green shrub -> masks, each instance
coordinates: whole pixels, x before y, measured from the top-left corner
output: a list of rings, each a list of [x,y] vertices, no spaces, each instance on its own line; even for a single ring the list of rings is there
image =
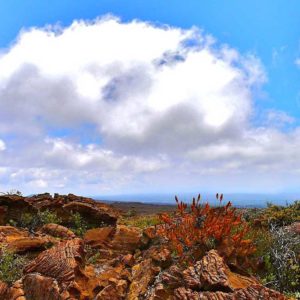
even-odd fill
[[[300,236],[290,231],[284,227],[277,227],[272,224],[270,231],[272,240],[269,248],[263,256],[265,273],[263,277],[263,282],[264,284],[282,292],[291,293],[295,292],[299,290],[300,274],[299,258],[300,248]]]
[[[59,218],[55,212],[52,212],[47,209],[44,211],[39,211],[38,213],[38,217],[40,224],[48,224],[52,223],[59,224],[62,222],[61,218]]]
[[[130,226],[138,227],[142,229],[144,229],[148,227],[160,224],[161,222],[158,215],[142,215],[144,216],[125,217],[121,218],[118,222],[120,224]]]
[[[79,212],[73,213],[72,211],[70,218],[70,226],[73,232],[77,235],[82,237],[89,228],[88,224],[83,218]]]
[[[28,228],[29,230],[33,230],[46,224],[52,223],[59,224],[63,221],[59,218],[55,212],[51,212],[51,211],[47,209],[43,211],[38,211],[37,214],[29,213],[23,213],[19,221],[11,220],[10,219],[10,224],[17,224],[17,226],[24,228]]]
[[[262,224],[268,226],[272,224],[276,226],[280,226],[289,225],[295,222],[300,221],[300,201],[295,201],[294,203],[287,206],[279,206],[270,204],[269,203],[267,208],[261,212],[259,218],[262,222]]]
[[[7,248],[3,247],[0,250],[1,254],[0,259],[0,280],[10,284],[22,277],[23,268],[27,262],[25,258],[10,251]]]

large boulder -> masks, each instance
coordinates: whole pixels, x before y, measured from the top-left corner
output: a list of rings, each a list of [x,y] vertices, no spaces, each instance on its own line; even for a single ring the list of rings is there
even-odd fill
[[[23,253],[29,251],[42,250],[46,248],[49,244],[53,242],[53,241],[49,236],[30,235],[27,230],[23,230],[10,226],[0,226],[0,244],[13,252],[18,253]]]
[[[213,290],[226,291],[231,292],[238,288],[247,288],[248,286],[258,284],[258,281],[254,278],[248,277],[235,273],[233,273],[225,263],[222,257],[221,258],[216,250],[212,250],[193,266],[190,267],[183,272],[183,278],[185,283],[188,288],[196,289],[209,290]]]
[[[57,224],[51,223],[50,224],[46,224],[43,226],[42,227],[39,232],[42,234],[47,234],[51,236],[63,239],[72,239],[76,237],[76,235],[69,229],[63,226]]]
[[[32,261],[26,266],[24,270],[25,274],[37,272],[44,276],[55,278],[59,282],[67,283],[73,281],[75,278],[75,273],[80,267],[83,263],[84,253],[83,243],[81,239],[72,239],[74,240],[69,240],[58,243],[57,245],[41,253]]]

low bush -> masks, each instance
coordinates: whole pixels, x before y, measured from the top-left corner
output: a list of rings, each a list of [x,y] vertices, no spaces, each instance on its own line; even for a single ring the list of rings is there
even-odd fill
[[[26,262],[27,264],[27,259],[21,256],[10,251],[6,248],[1,246],[0,251],[1,255],[0,256],[0,280],[9,284],[11,284],[15,281],[22,277],[23,267],[24,269]]]
[[[201,205],[200,200],[200,194],[196,201],[195,197],[190,207],[186,204],[180,201],[175,197],[177,205],[177,209],[174,215],[166,214],[162,214],[160,217],[163,225],[158,226],[157,234],[167,242],[172,250],[178,254],[183,260],[193,262],[210,249],[217,249],[221,255],[225,257],[228,263],[238,263],[242,261],[244,266],[251,264],[249,258],[256,250],[252,241],[246,237],[250,229],[248,225],[242,218],[241,214],[236,211],[229,201],[226,206],[222,206],[223,195],[216,195],[220,202],[220,206],[215,208],[209,206],[209,204]]]
[[[70,227],[73,232],[77,235],[82,237],[89,228],[88,223],[84,219],[79,212],[74,213],[72,212],[69,219]]]
[[[148,227],[157,225],[161,223],[161,221],[158,215],[141,215],[143,216],[125,217],[121,218],[118,222],[118,223],[123,225],[130,226],[138,227],[142,229],[144,229]]]
[[[29,213],[23,213],[20,219],[21,220],[12,220],[11,219],[10,224],[15,224],[20,227],[27,228],[30,230],[33,230],[46,224],[52,223],[59,224],[63,221],[59,218],[55,212],[51,212],[49,209],[42,211],[38,211],[37,214]]]
[[[263,281],[266,285],[283,292],[289,293],[299,291],[300,287],[300,267],[299,263],[300,247],[300,236],[297,234],[292,232],[286,227],[279,227],[271,224],[270,233],[272,238],[270,247],[268,248],[263,257],[265,265],[265,273],[263,279]]]
[[[267,208],[263,210],[259,216],[261,223],[265,226],[273,225],[278,226],[282,226],[289,225],[295,222],[300,222],[300,201],[295,201],[294,203],[287,206],[279,206],[270,204],[269,203]]]

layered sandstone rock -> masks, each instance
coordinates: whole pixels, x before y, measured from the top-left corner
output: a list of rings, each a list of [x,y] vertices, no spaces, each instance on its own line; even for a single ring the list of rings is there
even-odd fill
[[[116,224],[119,212],[114,209],[110,206],[96,201],[90,198],[76,196],[72,194],[66,195],[61,195],[55,194],[53,198],[49,193],[37,195],[29,197],[24,197],[16,195],[0,195],[0,225],[4,225],[10,221],[8,220],[20,220],[23,213],[28,213],[35,214],[40,210],[42,211],[47,209],[56,212],[58,216],[62,219],[63,223],[68,223],[71,214],[78,212],[90,223],[96,227],[105,224],[113,225]]]
[[[42,275],[54,278],[59,282],[72,282],[75,278],[75,273],[78,268],[83,264],[83,260],[84,252],[82,239],[75,239],[61,242],[55,246],[50,249],[43,252],[36,258],[26,266],[24,270],[25,274],[36,272]]]
[[[245,288],[251,285],[254,285],[258,283],[254,278],[247,277],[231,272],[229,268],[225,263],[222,257],[221,258],[216,250],[212,250],[208,252],[208,253],[201,261],[197,262],[194,266],[190,267],[183,272],[183,279],[185,284],[188,288],[197,289],[210,290],[229,291],[233,291],[238,288]]]
[[[174,293],[174,300],[259,300],[263,299],[274,300],[285,300],[286,298],[280,293],[270,289],[264,287],[260,285],[254,285],[248,287],[244,289],[238,289],[231,293],[221,292],[223,291],[208,292],[210,291],[204,292],[195,291],[183,287],[176,289]]]
[[[39,232],[43,234],[47,234],[51,236],[56,237],[63,239],[72,239],[76,237],[76,236],[72,231],[65,227],[57,224],[49,223],[51,224],[46,224],[41,228]]]
[[[127,297],[128,300],[138,300],[140,297],[145,295],[149,287],[154,281],[155,277],[160,271],[160,267],[155,266],[152,260],[153,259],[147,259],[132,267],[132,281],[130,285]]]
[[[10,226],[0,226],[0,245],[4,246],[8,249],[16,253],[23,253],[28,251],[32,251],[45,249],[48,244],[52,242],[51,238],[44,236],[35,235],[29,234],[28,230],[23,230]]]
[[[181,271],[179,267],[173,265],[161,275],[161,280],[163,287],[160,283],[155,286],[148,298],[152,300],[168,299],[189,300],[235,300],[239,299],[243,300],[276,299],[286,299],[283,295],[276,291],[263,287],[255,278],[245,276],[232,272],[215,250],[212,250],[193,266]]]

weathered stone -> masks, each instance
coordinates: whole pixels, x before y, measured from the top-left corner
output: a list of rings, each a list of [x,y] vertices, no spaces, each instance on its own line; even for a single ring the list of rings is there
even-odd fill
[[[132,267],[134,265],[135,261],[134,256],[132,254],[128,254],[123,256],[122,255],[121,261],[124,265]]]
[[[123,280],[110,280],[110,284],[105,287],[101,292],[99,292],[95,299],[96,300],[120,300],[125,298],[126,294],[127,287],[128,285],[127,281]]]
[[[147,259],[136,265],[132,268],[132,281],[130,285],[129,290],[127,297],[128,300],[138,300],[140,296],[145,295],[149,285],[151,285],[154,281],[156,275],[160,272],[160,268],[153,265],[152,259]]]
[[[37,272],[45,276],[51,277],[57,279],[58,282],[69,282],[75,280],[75,272],[80,266],[83,262],[84,253],[83,244],[82,240],[78,239],[74,239],[59,243],[50,249],[43,252],[35,259],[26,266],[24,270],[26,274],[34,272]]]
[[[174,289],[180,287],[183,283],[182,271],[178,266],[174,265],[172,265],[169,269],[162,273],[161,278],[162,282],[167,286]]]
[[[102,226],[103,224],[115,225],[119,214],[119,212],[108,205],[92,200],[94,199],[76,196],[71,194],[67,195],[60,195],[56,194],[53,198],[48,192],[44,194],[36,195],[29,197],[24,197],[16,195],[4,195],[0,196],[0,225],[5,225],[10,220],[20,220],[23,213],[27,213],[36,214],[39,210],[43,211],[47,209],[54,212],[62,219],[63,223],[68,223],[71,213],[79,212],[90,223],[96,226]]]
[[[221,258],[216,250],[210,250],[207,255],[202,258],[202,260],[197,262],[194,266],[190,267],[183,272],[183,276],[185,284],[188,288],[196,289],[213,290],[225,291],[228,292],[233,291],[238,288],[245,288],[251,285],[259,283],[253,278],[248,277],[235,273],[231,272],[229,268],[225,263],[222,257]]]
[[[48,277],[41,276],[40,274],[27,274],[22,280],[23,285],[23,289],[26,299],[27,300],[61,300],[58,284],[55,279]]]
[[[25,296],[25,291],[24,293],[23,287],[22,280],[19,280],[15,282],[9,290],[7,294],[7,298],[3,300],[27,300]]]
[[[112,237],[114,232],[115,232],[115,228],[113,227],[103,227],[101,228],[97,228],[91,229],[86,232],[84,236],[84,241],[89,245],[94,248],[103,248],[108,247],[109,243],[109,241]]]
[[[220,291],[210,292],[203,292],[195,291],[183,287],[179,288],[174,291],[174,296],[175,300],[260,300],[264,299],[269,300],[284,300],[288,298],[276,291],[267,288],[261,285],[248,286],[248,287],[244,289],[238,289],[234,292],[228,293]]]
[[[57,224],[51,223],[50,224],[46,224],[41,228],[39,232],[42,233],[50,235],[54,237],[56,237],[64,239],[71,239],[76,237],[76,235],[69,229],[63,226]]]
[[[0,244],[4,245],[10,250],[17,253],[21,253],[34,250],[45,249],[51,240],[45,236],[44,237],[36,235],[37,236],[31,236],[27,230],[23,230],[10,226],[0,226]]]
[[[142,238],[142,231],[140,228],[134,227],[128,227],[124,225],[118,225],[116,229],[116,231],[112,240],[109,247],[115,250],[119,250],[121,252],[130,252],[135,250],[143,245]]]
[[[8,286],[5,282],[1,281],[0,282],[0,299],[4,299],[7,298]]]
[[[171,255],[171,251],[168,249],[164,247],[158,246],[154,246],[145,251],[143,257],[146,258],[152,258],[154,262],[155,262],[160,266],[164,268],[165,268],[171,264],[171,259],[172,261]]]
[[[150,292],[149,295],[146,296],[146,300],[172,300],[174,299],[172,291],[170,291],[162,284],[160,283],[156,285],[155,286]]]

